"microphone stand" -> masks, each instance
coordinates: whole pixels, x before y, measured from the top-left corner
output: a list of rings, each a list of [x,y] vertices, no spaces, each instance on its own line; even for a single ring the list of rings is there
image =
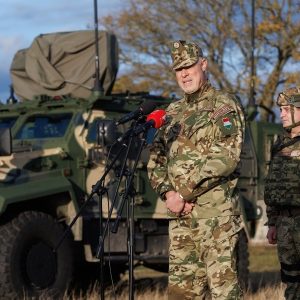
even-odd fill
[[[112,161],[105,170],[105,171],[101,178],[92,186],[92,190],[86,201],[80,208],[78,212],[72,221],[67,227],[57,244],[52,251],[56,252],[67,235],[89,202],[96,193],[99,197],[99,202],[102,198],[102,195],[107,192],[107,188],[104,187],[105,178],[120,156],[123,150],[127,149],[123,162],[117,186],[113,200],[109,211],[107,220],[104,228],[102,231],[102,224],[100,224],[99,242],[95,257],[100,260],[100,277],[101,299],[104,300],[103,264],[104,258],[104,239],[105,239],[112,213],[116,200],[121,181],[123,176],[126,176],[126,189],[118,206],[117,213],[117,217],[113,225],[111,232],[116,234],[118,228],[125,202],[128,198],[129,194],[131,195],[131,201],[128,207],[129,216],[128,223],[129,230],[128,231],[129,238],[127,242],[129,265],[129,299],[134,300],[133,280],[134,282],[133,273],[133,261],[134,257],[133,253],[134,237],[134,195],[133,180],[135,171],[142,151],[146,144],[146,134],[148,129],[144,130],[142,138],[134,164],[132,171],[125,171],[126,164],[131,146],[133,142],[133,137],[137,134],[135,131],[136,123],[135,121],[131,129],[125,133],[125,139],[129,139],[128,144],[122,143],[121,147]],[[102,214],[102,201],[99,205],[100,214]],[[102,223],[102,216],[99,217]]]
[[[100,281],[100,300],[104,300],[104,294],[105,290],[104,285],[104,251],[102,251],[102,252],[99,259],[100,267],[100,275],[99,273]],[[99,201],[98,205],[99,209],[99,236],[102,237],[103,233],[103,193],[98,193]],[[103,153],[105,156],[104,152],[105,146],[105,132],[104,125],[103,122],[101,128],[99,128],[101,138]],[[107,193],[107,190],[104,185],[104,181],[102,181],[101,188],[101,190],[105,190]],[[100,141],[97,143],[100,144]],[[108,198],[108,193],[107,196]]]
[[[129,153],[133,140],[135,133],[135,129],[138,122],[133,122],[131,127],[123,136],[121,140],[129,138],[128,144],[121,144],[126,146],[127,150],[124,158],[119,176],[119,178],[113,199],[110,207],[105,225],[100,232],[98,245],[96,253],[96,258],[99,258],[100,262],[103,262],[104,250],[104,242],[110,222],[113,210],[118,194],[119,189],[123,176],[127,177],[125,181],[126,183],[126,190],[128,190],[128,182],[130,177],[132,173],[125,168]],[[101,287],[101,300],[105,299],[104,298],[103,270],[102,272],[101,270],[100,275],[102,274],[100,287]],[[113,233],[117,233],[117,228],[115,231],[111,230]],[[115,163],[116,159],[115,157],[114,161]],[[122,151],[120,150],[118,154]],[[130,260],[133,261],[133,259]],[[132,258],[132,253],[131,256]]]
[[[56,252],[67,235],[71,230],[72,227],[75,223],[89,202],[93,197],[96,193],[102,200],[102,195],[108,190],[104,186],[104,182],[107,175],[114,165],[120,156],[124,149],[129,148],[124,142],[121,147],[112,161],[106,169],[102,177],[98,180],[96,184],[92,186],[92,190],[90,194],[85,202],[80,208],[78,212],[71,222],[67,227],[57,244],[54,248],[52,252]],[[99,250],[96,257],[100,259],[100,286],[101,300],[105,299],[104,298],[104,294],[103,261],[104,261],[103,254],[103,249]],[[100,228],[99,241],[103,241],[106,231],[103,232]],[[102,215],[102,202],[98,206],[101,207],[100,212]],[[111,206],[113,208],[115,203],[113,202]],[[102,216],[99,217],[102,218]],[[102,223],[101,226],[102,228]]]
[[[133,186],[133,180],[134,176],[141,153],[147,143],[146,138],[147,128],[143,134],[142,138],[135,161],[132,171],[128,174],[129,176],[127,179],[126,189],[121,200],[120,205],[117,212],[117,217],[115,221],[112,229],[112,233],[116,233],[120,222],[125,202],[127,202],[128,206],[128,210],[130,213],[128,218],[129,218],[128,224],[129,228],[128,232],[129,234],[129,238],[127,242],[128,253],[129,261],[129,299],[132,300],[134,299],[134,289],[133,285],[134,281],[133,270],[133,264],[134,254],[133,256],[134,248],[134,196],[135,192]],[[128,196],[130,193],[131,199],[130,204],[128,201]]]
[[[103,230],[103,234],[102,239],[100,236],[99,238],[99,242],[98,247],[96,253],[96,257],[99,258],[104,246],[104,240],[108,229],[112,214],[118,194],[119,189],[123,176],[127,176],[128,171],[127,169],[125,173],[125,168],[129,153],[133,140],[134,131],[136,124],[134,124],[133,128],[128,131],[130,132],[128,144],[123,144],[121,145],[126,145],[127,149],[126,152],[121,169],[119,176],[119,178],[115,192],[112,202],[112,206],[111,204],[108,214],[108,215],[105,226]]]

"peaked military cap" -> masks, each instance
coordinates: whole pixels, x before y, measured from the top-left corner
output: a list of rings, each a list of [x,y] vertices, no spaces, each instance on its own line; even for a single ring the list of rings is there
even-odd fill
[[[279,93],[278,97],[276,102],[278,106],[292,105],[298,108],[300,108],[300,87],[295,87],[282,91],[284,92]]]
[[[175,70],[179,69],[183,67],[188,67],[194,64],[198,61],[199,57],[203,57],[203,53],[201,48],[196,44],[192,42],[188,42],[180,40],[172,42],[171,48],[172,66],[173,70]]]

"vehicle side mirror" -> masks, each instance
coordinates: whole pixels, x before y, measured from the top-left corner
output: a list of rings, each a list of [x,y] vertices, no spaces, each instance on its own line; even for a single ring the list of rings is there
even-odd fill
[[[0,128],[0,155],[3,156],[7,156],[11,155],[12,151],[12,141],[11,132],[10,128]]]

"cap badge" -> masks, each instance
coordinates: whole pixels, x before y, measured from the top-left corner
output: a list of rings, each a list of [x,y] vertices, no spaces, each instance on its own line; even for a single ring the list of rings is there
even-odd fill
[[[173,47],[176,49],[178,49],[180,45],[179,44],[178,42],[174,42]]]

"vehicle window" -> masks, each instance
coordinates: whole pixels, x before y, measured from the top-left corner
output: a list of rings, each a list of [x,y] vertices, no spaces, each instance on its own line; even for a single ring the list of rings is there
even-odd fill
[[[3,116],[0,120],[0,128],[12,128],[12,127],[17,119],[18,117],[16,116],[14,117],[4,117],[3,119]]]
[[[29,117],[20,129],[16,135],[15,139],[33,139],[50,138],[54,138],[63,137],[66,132],[72,116],[72,114],[58,114],[56,115],[38,115]]]
[[[91,123],[89,127],[88,132],[87,139],[86,137],[87,142],[91,143],[95,143],[97,140],[97,127],[99,120],[100,119],[97,119],[95,120]]]
[[[92,143],[98,142],[99,144],[102,140],[103,137],[104,139],[105,144],[110,144],[114,142],[117,138],[119,136],[118,129],[115,124],[114,121],[110,120],[102,119],[95,119],[89,127],[88,132],[87,138],[87,142]]]

